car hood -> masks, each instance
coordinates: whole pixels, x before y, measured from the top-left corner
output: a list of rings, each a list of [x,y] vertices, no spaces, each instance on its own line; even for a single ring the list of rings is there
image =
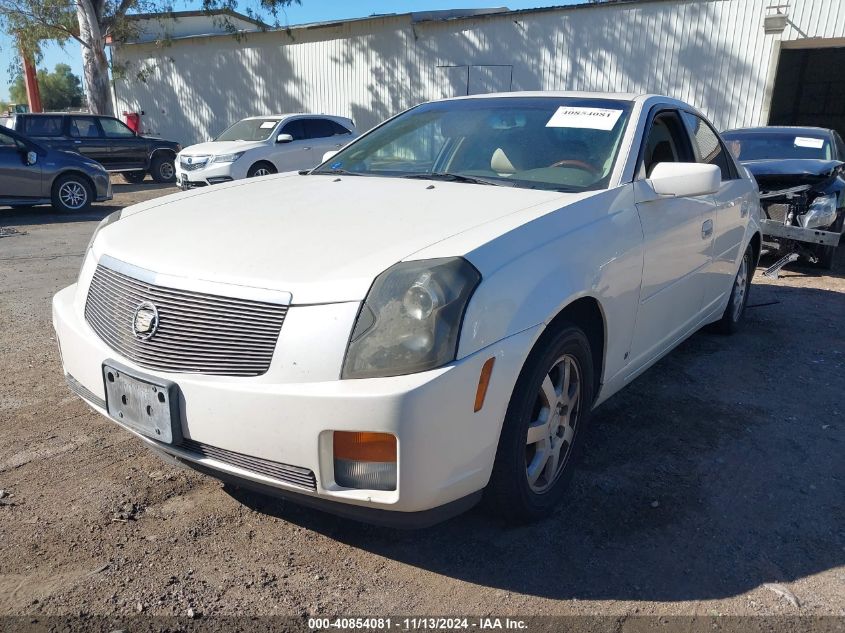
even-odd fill
[[[834,175],[836,168],[842,165],[841,161],[829,160],[801,159],[773,159],[771,160],[763,160],[743,161],[742,163],[755,177],[761,185],[770,181],[784,182],[788,180],[797,185],[802,184],[813,184],[827,179]]]
[[[105,254],[132,265],[169,275],[291,292],[295,304],[362,301],[377,274],[426,247],[473,228],[530,207],[540,214],[592,194],[563,194],[558,192],[408,179],[320,175],[300,176],[292,173],[238,182],[167,196],[125,209],[122,218],[100,231],[93,249],[98,257]],[[469,246],[454,238],[453,255],[464,255]],[[535,214],[520,214],[520,222],[527,221]]]
[[[210,141],[203,143],[193,145],[183,149],[180,154],[182,156],[194,156],[217,155],[237,152],[250,150],[259,147],[263,147],[266,143],[259,141]]]

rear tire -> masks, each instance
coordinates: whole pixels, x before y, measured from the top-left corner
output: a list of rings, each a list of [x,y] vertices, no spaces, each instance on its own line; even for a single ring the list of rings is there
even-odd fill
[[[721,319],[713,324],[713,329],[719,333],[727,335],[735,333],[739,328],[744,315],[750,290],[751,281],[754,273],[754,249],[750,243],[743,257],[732,287],[729,300]]]
[[[121,175],[124,181],[129,184],[138,184],[143,182],[146,176],[146,171],[130,171],[128,172],[122,172]]]
[[[505,416],[490,482],[484,492],[484,505],[497,515],[518,522],[534,521],[551,514],[564,496],[572,477],[592,405],[594,393],[594,370],[589,341],[583,331],[572,325],[565,324],[545,334],[532,351],[518,379]]]
[[[277,173],[275,166],[270,163],[265,161],[261,161],[256,163],[250,167],[247,173],[247,178],[249,178],[268,175]]]
[[[158,183],[172,183],[176,181],[175,158],[165,154],[159,153],[152,159],[149,171],[154,181]]]
[[[72,213],[85,211],[90,207],[93,197],[93,190],[86,178],[75,174],[62,175],[54,182],[51,194],[52,204],[54,209],[61,212]]]

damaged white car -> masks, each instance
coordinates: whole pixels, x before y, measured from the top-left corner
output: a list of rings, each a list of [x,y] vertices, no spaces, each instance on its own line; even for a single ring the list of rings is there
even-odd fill
[[[78,282],[54,296],[53,315],[67,382],[84,400],[162,454],[214,476],[346,516],[382,524],[425,525],[458,513],[480,500],[512,518],[533,519],[549,514],[565,493],[590,411],[706,323],[730,332],[741,322],[761,244],[757,191],[749,173],[736,165],[710,124],[691,106],[665,97],[624,94],[517,93],[432,102],[410,109],[371,131],[310,172],[230,183],[144,202],[105,218],[90,242]]]

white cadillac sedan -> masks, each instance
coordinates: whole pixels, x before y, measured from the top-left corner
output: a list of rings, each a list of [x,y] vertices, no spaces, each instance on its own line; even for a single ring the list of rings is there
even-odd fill
[[[421,104],[383,123],[308,173],[290,173],[172,195],[124,209],[104,219],[91,239],[77,283],[54,296],[53,315],[67,382],[87,403],[169,458],[224,480],[361,520],[392,525],[426,525],[456,514],[482,499],[501,514],[524,520],[545,516],[565,495],[590,411],[707,323],[729,333],[741,322],[761,244],[757,190],[749,174],[735,162],[710,124],[694,107],[665,97],[627,94],[520,93],[469,97]]]

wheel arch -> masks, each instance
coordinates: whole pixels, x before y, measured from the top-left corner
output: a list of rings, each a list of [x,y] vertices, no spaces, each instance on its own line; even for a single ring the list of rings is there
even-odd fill
[[[581,329],[588,339],[593,359],[594,381],[594,398],[598,396],[603,376],[607,343],[607,332],[606,317],[600,302],[595,297],[587,295],[578,298],[569,303],[564,307],[549,321],[532,350],[537,347],[548,333],[555,331],[564,324],[571,324]]]
[[[247,172],[251,171],[255,167],[261,164],[266,164],[272,167],[277,174],[279,171],[278,167],[270,158],[262,157],[264,158],[259,158],[253,161],[247,169]]]
[[[148,168],[151,164],[158,154],[167,154],[175,160],[177,153],[173,148],[165,147],[156,147],[149,153],[148,160]]]
[[[71,175],[79,177],[87,183],[91,190],[92,195],[96,198],[97,194],[97,190],[96,185],[91,177],[87,175],[84,171],[71,167],[70,167],[56,173],[53,177],[50,183],[49,191],[51,195],[58,180],[63,177]]]
[[[754,268],[758,265],[761,255],[762,247],[762,237],[760,231],[755,231],[750,240],[749,243],[753,250],[754,256]],[[753,269],[751,272],[753,273]]]

